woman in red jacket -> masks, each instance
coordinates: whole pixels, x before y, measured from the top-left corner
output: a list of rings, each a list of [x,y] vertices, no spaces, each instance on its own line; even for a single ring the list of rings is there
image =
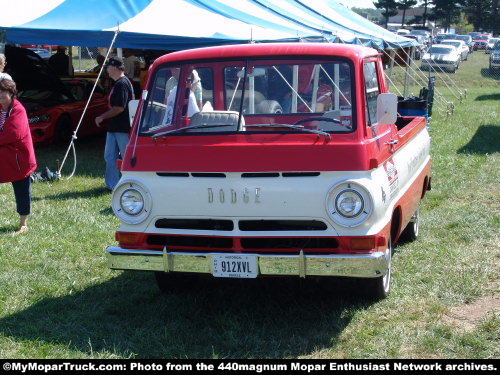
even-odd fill
[[[0,82],[0,183],[11,182],[13,186],[16,200],[17,211],[20,216],[20,227],[15,233],[16,235],[27,231],[27,218],[30,213],[31,199],[31,188],[30,175],[37,167],[33,145],[27,115],[25,109],[21,103],[16,99],[17,91],[15,83],[11,80],[3,78]]]

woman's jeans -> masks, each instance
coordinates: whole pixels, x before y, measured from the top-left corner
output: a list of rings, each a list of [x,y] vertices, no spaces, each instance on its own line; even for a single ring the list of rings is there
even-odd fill
[[[119,158],[123,158],[127,146],[129,142],[129,133],[107,132],[106,142],[105,147],[104,154],[104,158],[106,162],[105,181],[106,187],[111,190],[115,187],[119,180],[121,176],[121,174],[116,165]]]
[[[13,187],[16,201],[17,213],[22,216],[28,215],[30,214],[31,200],[31,181],[29,176],[27,178],[17,181],[12,182]]]

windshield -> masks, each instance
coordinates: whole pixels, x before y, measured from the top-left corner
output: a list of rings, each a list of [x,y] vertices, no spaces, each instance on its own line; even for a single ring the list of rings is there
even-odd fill
[[[443,44],[450,45],[457,47],[460,47],[461,45],[462,44],[458,41],[448,40],[444,40],[440,42]]]
[[[493,49],[496,50],[500,50],[500,41],[497,41],[494,46]]]
[[[471,38],[470,36],[463,35],[459,35],[455,37],[457,38],[455,39],[461,40],[465,42],[470,42]]]
[[[451,53],[452,49],[451,48],[441,47],[431,47],[428,52],[428,53],[433,54],[447,54]]]
[[[248,132],[296,132],[300,131],[331,132],[353,132],[355,125],[353,117],[353,76],[351,63],[341,61],[290,60],[209,62],[189,65],[159,67],[155,73],[143,111],[140,130],[142,135],[195,133]]]

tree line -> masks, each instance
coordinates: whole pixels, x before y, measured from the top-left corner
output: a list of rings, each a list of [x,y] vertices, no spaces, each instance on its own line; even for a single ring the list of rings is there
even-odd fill
[[[427,21],[436,21],[438,25],[446,29],[450,28],[453,24],[460,23],[464,18],[468,23],[472,24],[474,29],[480,31],[491,31],[496,34],[500,34],[500,0],[378,0],[373,2],[374,6],[378,9],[387,27],[389,18],[398,14],[398,11],[402,11],[402,20],[401,25],[409,24],[426,26]],[[407,11],[417,6],[424,8],[423,14],[412,18],[407,17]]]

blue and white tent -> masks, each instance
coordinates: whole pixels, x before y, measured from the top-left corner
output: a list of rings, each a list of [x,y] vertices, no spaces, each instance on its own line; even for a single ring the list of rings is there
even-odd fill
[[[95,46],[108,46],[118,28],[119,33],[115,43],[117,47],[149,49],[177,50],[203,46],[254,41],[287,41],[320,36],[326,40],[367,45],[382,49],[414,46],[415,42],[387,31],[332,0],[116,0],[17,0],[16,2],[1,0],[0,28],[6,31],[7,42],[23,44],[41,44]]]

